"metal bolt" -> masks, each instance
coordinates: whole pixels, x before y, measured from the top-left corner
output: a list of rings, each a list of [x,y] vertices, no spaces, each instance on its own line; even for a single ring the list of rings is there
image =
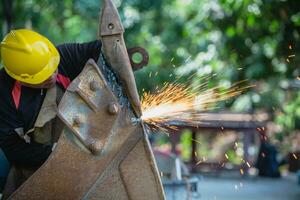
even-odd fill
[[[101,141],[97,139],[94,139],[90,141],[89,148],[93,154],[97,155],[98,154],[101,152],[103,145]]]
[[[108,29],[110,29],[110,30],[114,29],[114,25],[115,24],[112,23],[108,24]]]
[[[91,91],[96,91],[98,89],[98,85],[96,81],[94,80],[90,82],[89,85]]]
[[[77,116],[73,118],[73,126],[77,127],[81,127],[80,126],[82,122],[79,116]]]
[[[115,103],[111,103],[110,105],[109,103],[108,109],[109,113],[114,115],[118,113],[119,112],[119,108],[118,107]]]

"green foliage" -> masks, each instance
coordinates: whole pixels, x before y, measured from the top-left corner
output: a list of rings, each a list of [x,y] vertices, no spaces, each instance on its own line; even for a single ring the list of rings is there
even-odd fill
[[[299,14],[295,1],[266,1],[258,0],[252,1],[248,0],[238,1],[195,0],[187,1],[176,0],[172,1],[161,1],[161,4],[156,4],[146,10],[138,1],[123,1],[125,12],[129,7],[137,11],[136,21],[129,28],[126,35],[130,45],[133,40],[146,47],[150,52],[151,60],[148,68],[137,73],[137,82],[141,89],[151,90],[166,81],[171,81],[175,76],[170,77],[169,74],[186,77],[194,73],[198,74],[193,81],[197,82],[200,77],[209,74],[218,74],[212,81],[212,85],[221,84],[229,85],[237,81],[247,79],[251,83],[258,84],[257,88],[237,98],[237,100],[223,105],[238,111],[252,111],[257,108],[272,112],[274,107],[281,109],[282,104],[285,100],[285,92],[279,87],[281,82],[296,78],[299,74],[298,64],[299,60],[298,56],[289,59],[290,63],[286,61],[288,55],[299,53],[299,26],[298,22]],[[158,70],[160,74],[156,77],[148,77],[150,73],[153,74]],[[145,82],[145,77],[150,82]],[[292,49],[288,49],[291,44]]]
[[[298,92],[293,99],[283,106],[283,113],[277,116],[276,121],[277,123],[281,125],[283,129],[283,133],[286,135],[293,131],[294,130],[300,130],[300,92]]]
[[[289,105],[297,105],[298,99],[291,99],[285,107],[286,93],[280,87],[281,83],[294,79],[300,74],[300,57],[296,55],[300,52],[300,21],[299,2],[294,0],[163,0],[116,0],[124,26],[126,30],[125,36],[128,47],[143,46],[149,51],[150,57],[149,66],[136,73],[136,80],[140,93],[144,90],[153,90],[167,81],[173,81],[180,75],[183,82],[192,74],[197,74],[192,81],[196,85],[201,77],[208,74],[218,74],[211,81],[210,86],[219,85],[229,86],[235,82],[246,79],[257,87],[235,99],[220,105],[236,111],[243,111],[264,110],[272,113],[274,109],[284,109],[285,119],[278,119],[282,125],[293,128],[293,124],[297,116],[296,112],[290,116]],[[57,44],[64,42],[81,42],[95,39],[98,26],[99,0],[13,0],[13,24],[15,28],[32,28],[45,35]],[[3,16],[3,5],[1,4],[0,14]],[[5,26],[4,20],[2,16],[0,22]],[[297,56],[288,58],[289,55]]]
[[[191,150],[192,138],[192,134],[190,130],[187,130],[183,131],[180,138],[181,150],[181,156],[184,161],[189,161],[191,157]]]
[[[226,153],[228,157],[228,161],[233,164],[240,165],[242,163],[241,159],[243,159],[239,156],[237,156],[235,150],[231,149],[228,149]]]

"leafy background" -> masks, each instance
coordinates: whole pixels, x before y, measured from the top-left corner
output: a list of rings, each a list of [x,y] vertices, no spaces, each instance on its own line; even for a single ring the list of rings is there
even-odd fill
[[[231,101],[219,105],[225,109],[240,112],[256,112],[261,111],[268,112],[273,120],[281,127],[275,136],[281,141],[287,136],[295,134],[300,127],[300,105],[299,80],[300,71],[299,67],[300,57],[298,56],[300,49],[299,39],[300,35],[300,16],[299,1],[294,0],[139,0],[115,0],[117,5],[126,31],[125,36],[128,47],[139,46],[145,47],[150,55],[150,63],[146,68],[136,73],[137,84],[141,94],[143,90],[150,91],[167,81],[174,81],[177,76],[182,76],[183,81],[192,74],[196,74],[192,80],[196,85],[200,78],[209,74],[217,74],[210,82],[210,86],[219,85],[228,86],[238,81],[246,79],[256,87]],[[31,28],[50,38],[56,44],[70,42],[81,42],[95,40],[97,31],[100,0],[2,0],[0,11],[2,28],[1,37],[2,39],[9,28]]]

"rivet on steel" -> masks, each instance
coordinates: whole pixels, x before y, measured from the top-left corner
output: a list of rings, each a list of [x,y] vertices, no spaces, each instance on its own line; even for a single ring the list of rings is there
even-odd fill
[[[118,106],[114,103],[110,103],[108,107],[108,109],[109,113],[114,115],[118,113],[119,111],[119,110]]]
[[[89,147],[89,148],[93,154],[98,154],[100,153],[103,146],[101,141],[97,139],[94,139],[90,142]]]
[[[73,119],[73,126],[77,127],[81,127],[80,126],[82,122],[79,116],[75,116]]]
[[[98,88],[97,82],[93,80],[93,81],[90,82],[89,85],[91,91],[96,91]]]

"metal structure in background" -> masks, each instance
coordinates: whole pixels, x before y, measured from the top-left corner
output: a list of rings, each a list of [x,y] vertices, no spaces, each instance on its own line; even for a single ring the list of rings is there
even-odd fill
[[[133,73],[123,37],[123,29],[118,12],[111,0],[105,0],[100,19],[100,26],[99,37],[103,44],[103,55],[101,55],[97,64],[93,60],[89,60],[80,75],[69,86],[60,103],[58,114],[65,125],[57,145],[53,152],[43,166],[28,179],[9,199],[113,199],[152,200],[165,199],[161,182],[149,143],[142,124],[137,120],[141,114],[141,108]],[[112,67],[109,68],[105,61]]]
[[[199,183],[200,179],[196,176],[189,173],[188,167],[184,164],[180,158],[174,154],[170,152],[166,152],[158,150],[154,150],[155,159],[156,159],[158,167],[163,175],[162,177],[162,181],[165,193],[167,199],[178,200],[195,200],[201,198],[200,191]]]
[[[198,147],[197,136],[199,134],[205,134],[206,130],[210,135],[228,131],[233,131],[240,135],[243,146],[243,160],[242,164],[238,165],[231,166],[228,170],[238,170],[243,169],[244,173],[241,175],[247,175],[249,168],[249,163],[252,167],[255,161],[249,153],[249,148],[255,144],[259,145],[261,137],[265,135],[266,128],[266,124],[269,118],[268,113],[262,113],[252,114],[223,112],[225,113],[201,113],[205,118],[200,123],[196,124],[179,124],[175,122],[171,123],[171,125],[175,125],[179,129],[170,134],[170,138],[172,146],[172,153],[177,153],[175,148],[180,138],[178,132],[189,129],[192,133],[192,152],[197,152]],[[193,172],[198,172],[202,170],[200,169],[205,169],[205,171],[213,171],[218,172],[228,169],[222,165],[227,161],[224,151],[224,160],[220,160],[215,162],[208,162],[204,161],[199,163],[199,160],[195,154],[191,154],[190,166]]]

